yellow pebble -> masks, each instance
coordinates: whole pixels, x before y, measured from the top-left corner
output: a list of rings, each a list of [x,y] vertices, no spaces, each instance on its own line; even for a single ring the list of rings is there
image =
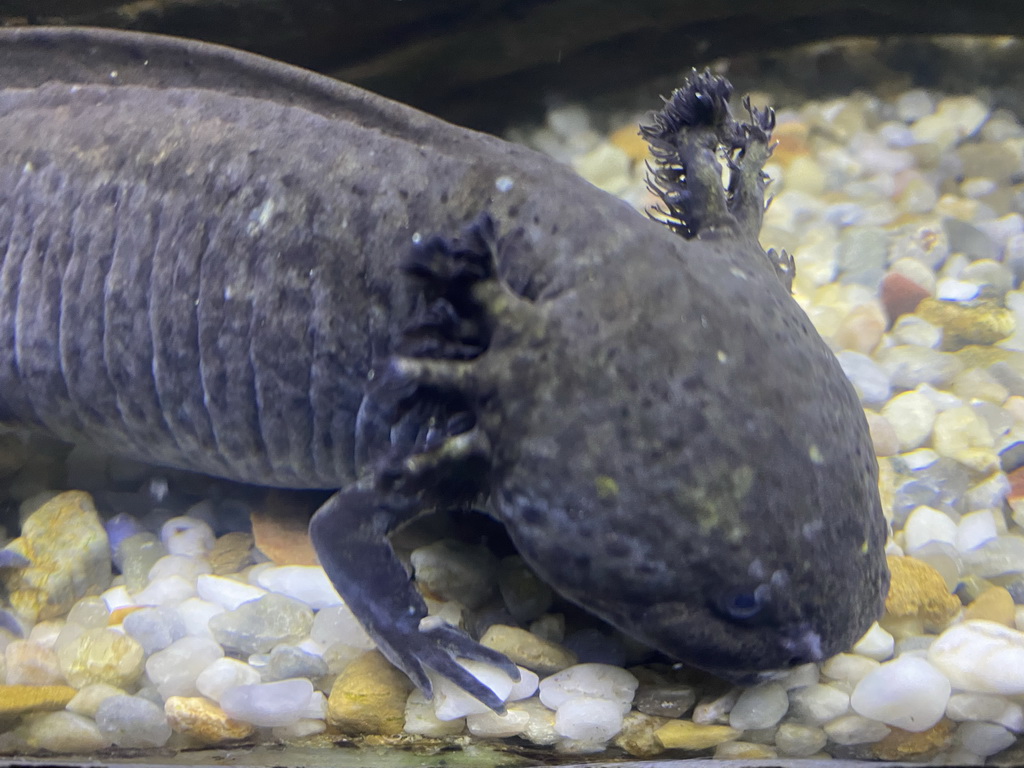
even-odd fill
[[[886,614],[881,622],[884,628],[889,620],[920,619],[926,627],[941,629],[960,613],[961,606],[960,601],[948,591],[945,581],[937,570],[924,562],[907,557],[889,556],[887,560],[891,576],[890,586],[885,606]]]
[[[943,329],[943,348],[947,350],[957,350],[969,344],[993,344],[1012,335],[1015,329],[1015,320],[1012,312],[993,301],[983,301],[973,305],[965,305],[959,302],[940,300],[929,297],[922,300],[914,311],[917,316]]]
[[[921,760],[931,758],[951,743],[956,724],[947,718],[943,718],[933,727],[923,732],[911,732],[893,727],[886,737],[872,745],[872,753],[875,759],[889,761]]]
[[[558,644],[539,638],[523,629],[501,624],[494,624],[489,627],[479,641],[482,645],[502,653],[515,663],[543,675],[552,674],[575,664],[577,660],[575,654]]]
[[[716,749],[714,755],[715,759],[736,760],[753,760],[776,759],[779,751],[769,746],[755,743],[737,741],[720,744]]]
[[[0,685],[0,716],[21,715],[29,712],[62,710],[78,692],[70,686],[57,685],[32,686],[28,685]]]
[[[634,162],[641,162],[650,157],[648,144],[640,135],[636,125],[631,124],[614,131],[609,138],[611,143],[626,154]]]
[[[700,750],[711,748],[723,743],[736,740],[743,732],[725,725],[702,725],[682,720],[673,720],[658,728],[655,732],[655,738],[667,749]]]
[[[983,592],[964,609],[964,620],[977,619],[983,619],[999,623],[1011,628],[1015,628],[1015,617],[1016,607],[1012,596],[1005,587],[993,586]]]
[[[171,727],[174,731],[188,736],[206,745],[213,745],[245,739],[253,734],[255,729],[251,724],[233,720],[215,703],[202,697],[188,697],[172,696],[167,699],[164,706],[165,714]]]
[[[393,666],[378,651],[370,651],[358,657],[345,668],[335,681],[328,700],[328,723],[346,734],[355,735],[373,734],[386,736],[400,734],[404,727],[406,701],[412,685],[408,678]]]

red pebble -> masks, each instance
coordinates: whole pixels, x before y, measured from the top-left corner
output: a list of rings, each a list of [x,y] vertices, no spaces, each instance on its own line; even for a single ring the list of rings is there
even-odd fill
[[[930,295],[926,289],[900,273],[890,272],[883,278],[880,289],[880,297],[889,319],[890,324],[901,315],[913,313],[920,301]]]
[[[1020,467],[1007,475],[1011,488],[1007,498],[1011,499],[1018,499],[1024,496],[1024,467]]]

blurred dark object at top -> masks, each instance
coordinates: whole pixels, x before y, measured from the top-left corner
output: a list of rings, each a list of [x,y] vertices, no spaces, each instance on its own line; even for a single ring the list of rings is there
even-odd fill
[[[1012,35],[1024,33],[1024,7],[1016,0],[970,0],[925,4],[915,0],[525,0],[133,0],[0,0],[0,24],[53,24],[105,26],[164,33],[232,45],[323,72],[466,125],[493,130],[543,107],[544,94],[556,93],[570,100],[618,90],[718,58],[840,36],[943,33]]]

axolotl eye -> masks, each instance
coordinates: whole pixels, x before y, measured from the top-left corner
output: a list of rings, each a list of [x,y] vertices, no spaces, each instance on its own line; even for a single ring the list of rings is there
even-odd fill
[[[762,584],[746,589],[732,589],[721,592],[713,599],[710,606],[712,610],[724,619],[741,624],[757,624],[768,619],[768,608],[770,601],[770,587],[766,584]]]

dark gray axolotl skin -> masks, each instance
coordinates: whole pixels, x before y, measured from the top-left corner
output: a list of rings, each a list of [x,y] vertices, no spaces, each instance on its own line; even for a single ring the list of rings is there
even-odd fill
[[[758,246],[770,115],[753,112],[751,125],[734,121],[725,104],[729,86],[716,78],[696,75],[645,131],[661,164],[651,180],[665,200],[668,226],[649,220],[543,155],[451,125],[344,84],[240,52],[187,41],[99,30],[8,29],[0,38],[0,419],[162,464],[273,487],[337,489],[310,523],[313,542],[331,579],[386,655],[429,694],[428,669],[448,677],[496,709],[501,701],[454,662],[456,655],[515,667],[456,629],[432,621],[387,541],[388,532],[425,509],[477,504],[502,521],[525,559],[561,594],[664,653],[739,681],[848,648],[879,614],[887,583],[875,460],[860,404],[833,356],[779,280],[787,265]],[[717,152],[732,156],[732,182],[723,190]]]

